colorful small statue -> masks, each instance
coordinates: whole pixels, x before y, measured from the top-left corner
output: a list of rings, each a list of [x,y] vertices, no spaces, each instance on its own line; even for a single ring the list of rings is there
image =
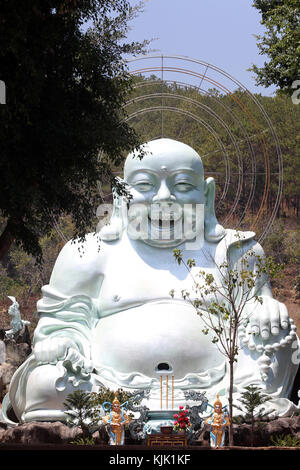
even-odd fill
[[[221,402],[219,398],[219,394],[217,394],[217,399],[214,404],[213,411],[209,417],[204,421],[211,426],[210,431],[210,443],[211,447],[223,447],[224,445],[225,433],[225,429],[230,423],[226,405],[223,407]]]
[[[125,431],[125,425],[130,422],[130,418],[126,414],[124,410],[127,404],[127,401],[121,405],[117,397],[117,392],[115,392],[115,397],[112,403],[108,402],[103,403],[102,407],[106,413],[108,410],[109,412],[102,420],[103,424],[104,423],[109,436],[109,445],[124,445]]]

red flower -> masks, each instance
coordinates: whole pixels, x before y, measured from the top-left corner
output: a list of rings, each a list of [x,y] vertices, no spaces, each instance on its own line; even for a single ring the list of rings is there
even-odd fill
[[[174,418],[178,418],[177,419],[174,424],[177,429],[178,427],[184,430],[191,426],[190,421],[189,423],[190,419],[188,415],[189,411],[190,410],[184,409],[184,406],[179,406],[179,410],[180,410],[178,414],[173,414]]]

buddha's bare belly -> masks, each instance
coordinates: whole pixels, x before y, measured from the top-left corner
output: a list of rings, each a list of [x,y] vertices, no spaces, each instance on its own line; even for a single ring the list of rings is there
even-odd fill
[[[136,372],[151,377],[158,377],[156,370],[159,363],[167,363],[173,369],[175,378],[180,379],[191,373],[201,373],[223,364],[224,359],[212,342],[212,335],[205,335],[202,331],[204,325],[193,307],[183,302],[166,301],[166,302],[153,302],[137,307],[129,309],[101,319],[95,329],[92,345],[92,358],[96,367],[110,367],[119,372],[126,373]]]

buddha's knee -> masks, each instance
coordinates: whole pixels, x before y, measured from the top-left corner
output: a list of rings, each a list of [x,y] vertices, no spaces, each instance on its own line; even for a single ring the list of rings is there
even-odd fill
[[[76,387],[66,376],[64,380],[64,386],[61,385],[61,371],[57,366],[53,365],[47,364],[35,368],[28,376],[26,388],[26,402],[24,410],[22,414],[22,421],[26,422],[35,420],[40,421],[45,421],[64,420],[66,416],[64,412],[66,408],[64,403],[68,395],[76,390],[80,389],[89,392],[92,390],[92,383],[87,380]]]

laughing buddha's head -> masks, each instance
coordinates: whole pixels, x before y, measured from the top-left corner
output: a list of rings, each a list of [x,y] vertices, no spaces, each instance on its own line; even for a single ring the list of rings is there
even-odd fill
[[[114,200],[114,209],[110,225],[101,230],[100,235],[104,240],[112,240],[120,237],[121,233],[126,226],[129,238],[142,240],[146,244],[157,247],[173,247],[202,236],[208,241],[219,241],[224,235],[224,229],[217,222],[214,211],[215,183],[213,178],[204,179],[204,171],[202,161],[198,153],[189,146],[181,142],[165,138],[151,141],[140,147],[144,158],[138,158],[137,152],[130,153],[125,161],[124,172],[124,180],[130,196],[125,207],[120,202],[120,196],[116,196]]]

